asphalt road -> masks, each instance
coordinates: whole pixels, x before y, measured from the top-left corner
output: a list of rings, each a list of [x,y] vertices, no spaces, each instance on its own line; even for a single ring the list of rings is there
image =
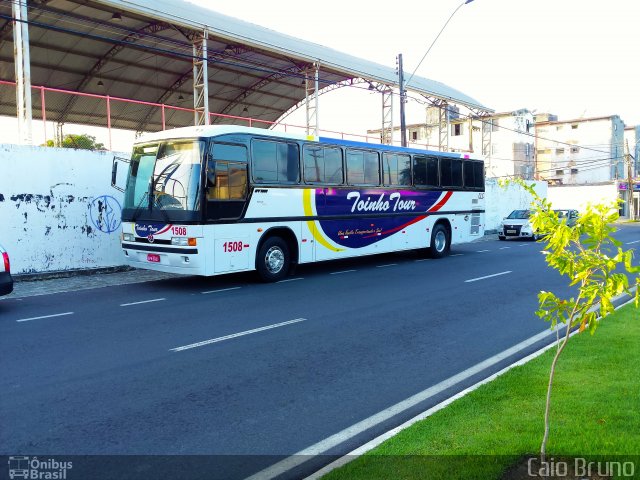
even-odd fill
[[[320,457],[296,457],[298,467],[284,476],[299,477],[366,442],[542,346],[540,341],[515,354],[496,359],[488,368],[471,368],[549,328],[534,315],[541,288],[566,296],[566,281],[545,265],[540,243],[515,241],[482,241],[455,247],[449,257],[434,261],[414,252],[302,266],[287,280],[274,284],[260,284],[249,274],[207,278],[187,277],[0,301],[0,455],[142,455],[122,467],[117,457],[105,467],[106,457],[78,457],[75,463],[98,469],[109,478],[243,478],[299,453],[321,453]],[[629,248],[640,250],[640,227],[622,224],[617,237]],[[468,375],[429,394],[424,391],[466,370]]]

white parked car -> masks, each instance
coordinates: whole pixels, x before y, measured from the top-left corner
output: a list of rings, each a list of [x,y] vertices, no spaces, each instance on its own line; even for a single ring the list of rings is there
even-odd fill
[[[530,222],[531,210],[514,210],[505,218],[503,220],[498,230],[498,236],[499,240],[505,240],[508,238],[524,238],[537,240],[544,235],[535,233]]]
[[[10,262],[8,253],[0,244],[0,295],[7,295],[13,291],[13,280],[10,271]]]

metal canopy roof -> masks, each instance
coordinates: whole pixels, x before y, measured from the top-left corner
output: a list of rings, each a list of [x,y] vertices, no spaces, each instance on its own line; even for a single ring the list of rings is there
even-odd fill
[[[207,30],[209,105],[210,112],[275,121],[306,98],[304,79],[314,62],[319,64],[320,90],[354,79],[397,86],[397,77],[393,69],[237,19],[179,0],[28,0],[28,12],[32,85],[132,99],[140,101],[193,108],[193,40]],[[88,97],[75,97],[59,93],[47,93],[46,119],[63,123],[105,124],[104,101]],[[162,124],[158,107],[120,102],[110,109],[112,127],[146,131],[160,130]],[[14,63],[11,1],[0,0],[0,80],[14,80]],[[444,84],[424,78],[414,77],[409,89],[425,96],[441,99],[482,111],[491,111],[472,98]],[[0,115],[16,116],[15,92],[3,86],[0,90]],[[166,126],[193,125],[193,112],[170,111]],[[33,95],[34,118],[39,118],[39,95]]]

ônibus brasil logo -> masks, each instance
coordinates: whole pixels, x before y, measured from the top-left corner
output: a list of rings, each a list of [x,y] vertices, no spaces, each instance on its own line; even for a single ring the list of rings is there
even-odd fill
[[[9,479],[56,480],[63,480],[68,479],[67,472],[72,469],[72,461],[59,461],[51,458],[41,459],[37,457],[19,456],[10,456],[8,461],[9,473]]]

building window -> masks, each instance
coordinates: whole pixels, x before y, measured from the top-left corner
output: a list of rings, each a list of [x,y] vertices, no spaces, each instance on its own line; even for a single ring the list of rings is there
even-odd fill
[[[413,141],[417,141],[418,139],[418,132],[416,131],[412,131],[411,133],[411,137]]]
[[[564,173],[564,171],[560,169],[555,171],[556,175],[563,175]]]
[[[552,153],[551,152],[551,150],[549,149],[539,149],[537,150],[538,154],[543,155]]]
[[[579,147],[571,147],[570,152],[573,153],[578,153],[580,149]]]
[[[578,173],[578,169],[576,168],[571,168],[571,174],[574,175]]]
[[[451,126],[452,130],[452,136],[458,136],[462,135],[462,124],[454,124]]]
[[[556,148],[556,153],[557,155],[561,155],[564,154],[564,148]]]
[[[578,128],[578,124],[572,124],[571,127],[572,129],[576,129]]]

